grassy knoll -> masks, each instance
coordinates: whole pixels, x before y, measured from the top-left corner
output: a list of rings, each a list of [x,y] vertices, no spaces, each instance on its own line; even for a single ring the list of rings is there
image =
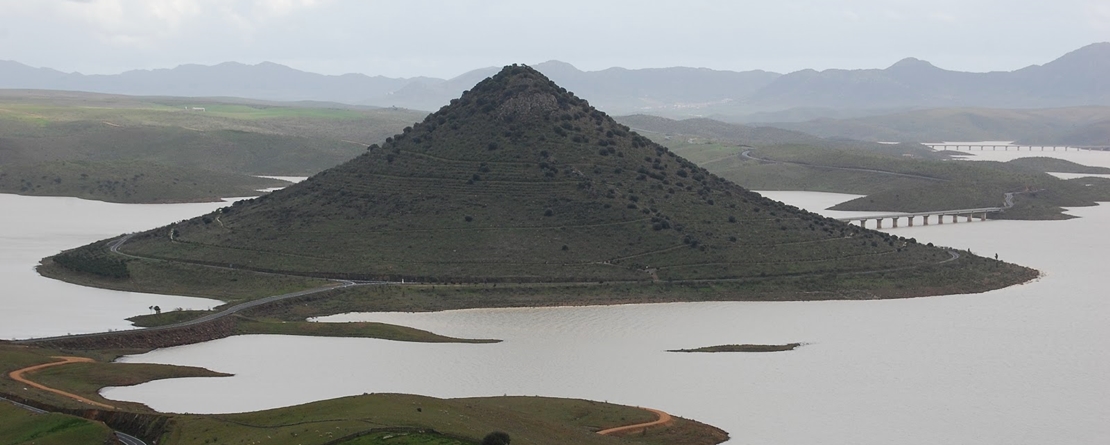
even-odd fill
[[[33,388],[25,389],[23,384],[12,380],[7,375],[12,371],[38,364],[59,361],[53,356],[78,355],[92,358],[98,361],[91,363],[76,363],[43,369],[25,376],[33,381],[124,410],[136,412],[152,412],[145,405],[104,399],[97,393],[101,388],[109,386],[127,386],[160,379],[184,377],[216,377],[228,375],[200,368],[147,364],[113,363],[112,360],[125,353],[134,353],[143,351],[102,351],[92,352],[82,351],[79,355],[72,352],[23,346],[0,344],[0,392],[36,401],[46,405],[72,409],[87,409],[91,407],[63,396]]]
[[[64,414],[35,414],[0,400],[0,445],[17,445],[26,444],[47,445],[102,444],[114,443],[114,436],[112,430],[102,423]]]
[[[653,413],[635,408],[590,401],[533,397],[510,397],[446,399],[394,394],[376,394],[343,398],[254,413],[178,418],[177,427],[160,442],[169,445],[209,442],[234,444],[249,443],[264,434],[274,444],[371,443],[396,444],[443,443],[458,443],[475,444],[490,431],[503,431],[509,434],[513,443],[554,444],[609,444],[613,443],[672,444],[716,444],[728,437],[718,429],[679,418],[674,426],[648,430],[644,435],[633,435],[620,439],[597,435],[595,431],[609,427],[654,420]],[[373,429],[395,429],[392,439],[383,439],[386,434],[357,439],[353,436],[364,432],[379,433]],[[412,434],[414,429],[431,429],[434,433]]]
[[[247,196],[257,196],[260,189],[284,186],[289,182],[241,174],[211,171],[196,168],[167,166],[146,162],[122,161],[55,161],[29,165],[0,165],[0,193],[9,193],[38,196],[71,196],[80,198],[125,203],[158,203],[218,201],[220,197]]]
[[[121,410],[138,411],[149,410],[144,405],[110,400],[100,396],[98,392],[103,387],[129,386],[156,380],[172,378],[203,377],[222,377],[230,375],[201,368],[154,364],[101,362],[79,363],[48,368],[26,376],[32,380],[41,384],[85,397],[98,402],[114,406]]]
[[[1110,174],[1110,168],[1089,166],[1084,165],[1062,159],[1046,157],[1028,157],[1026,158],[1019,158],[1006,162],[1009,164],[1037,171],[1048,172],[1090,174]]]
[[[266,443],[318,445],[337,444],[476,444],[491,431],[505,431],[517,443],[554,444],[608,444],[617,443],[711,445],[727,440],[727,434],[717,428],[680,418],[672,425],[649,429],[645,434],[616,439],[594,433],[601,429],[654,420],[654,414],[637,408],[584,400],[531,397],[506,397],[443,399],[412,395],[376,394],[340,398],[257,412],[221,415],[171,415],[140,417],[100,409],[102,418],[125,422],[118,426],[160,444],[252,444],[265,437]],[[29,377],[48,386],[104,401],[95,393],[103,386],[130,385],[162,378],[223,375],[201,369],[172,366],[97,362],[65,365],[36,372]],[[0,404],[0,443],[20,444],[32,439],[39,443],[85,443],[73,437],[84,439],[110,433],[103,425],[60,415],[32,416],[6,404]],[[0,344],[0,393],[13,394],[43,408],[81,410],[87,408],[67,398],[39,390],[26,390],[6,377],[9,371],[50,361],[59,351]],[[128,413],[152,413],[143,405],[104,400]],[[100,361],[112,356],[99,356]]]
[[[698,353],[738,352],[780,352],[793,350],[801,346],[801,343],[788,343],[790,344],[773,345],[751,344],[734,344],[710,346],[691,349],[686,349],[670,350],[667,352]]]
[[[409,327],[373,322],[321,323],[301,321],[288,321],[272,319],[261,319],[242,317],[236,322],[237,334],[258,334],[299,335],[333,337],[351,337],[372,338],[399,341],[430,343],[495,343],[501,341],[490,339],[463,339],[444,336]]]

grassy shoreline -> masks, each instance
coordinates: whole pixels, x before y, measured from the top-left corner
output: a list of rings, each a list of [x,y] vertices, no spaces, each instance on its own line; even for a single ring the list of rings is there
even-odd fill
[[[778,352],[791,351],[803,345],[800,343],[790,343],[786,344],[771,345],[761,344],[736,344],[720,345],[688,349],[683,349],[669,350],[666,352],[691,353],[719,353],[742,352]]]
[[[0,394],[44,409],[82,415],[86,420],[62,414],[34,415],[0,401],[0,438],[32,436],[41,443],[75,443],[72,437],[110,436],[109,426],[152,442],[169,445],[212,443],[251,443],[263,432],[275,444],[347,445],[387,443],[396,445],[441,444],[476,444],[491,431],[506,431],[515,442],[556,445],[570,443],[589,445],[614,443],[612,438],[595,434],[603,429],[653,420],[654,414],[640,408],[578,399],[515,396],[448,399],[402,394],[367,394],[312,402],[295,406],[235,414],[200,415],[159,413],[144,405],[103,399],[98,391],[105,386],[131,385],[165,378],[188,377],[217,377],[227,375],[203,369],[163,365],[111,363],[121,352],[82,355],[99,361],[51,367],[26,376],[38,383],[116,406],[118,410],[90,410],[80,402],[46,391],[27,389],[6,377],[9,372],[33,365],[55,361],[53,355],[79,355],[72,352],[27,347],[0,342]],[[714,445],[728,440],[728,434],[720,429],[691,420],[676,418],[674,424],[647,429],[644,433],[625,437],[625,443],[649,445]],[[377,441],[389,432],[389,442]]]
[[[639,282],[388,284],[340,289],[277,302],[250,310],[247,316],[276,319],[287,322],[302,321],[308,318],[346,312],[431,311],[480,308],[599,305],[644,303],[712,301],[796,301],[846,299],[856,300],[908,298],[938,295],[975,293],[1027,282],[1040,276],[1035,270],[991,259],[964,255],[954,261],[904,269],[839,273],[752,277],[724,280],[653,281]],[[236,302],[327,285],[327,280],[201,266],[187,263],[146,260],[129,260],[130,277],[126,279],[107,278],[69,270],[45,260],[38,270],[44,276],[81,285],[122,290],[215,298]],[[175,321],[187,320],[189,315],[168,311],[159,316],[164,320],[174,316]],[[149,326],[166,323],[150,322]]]

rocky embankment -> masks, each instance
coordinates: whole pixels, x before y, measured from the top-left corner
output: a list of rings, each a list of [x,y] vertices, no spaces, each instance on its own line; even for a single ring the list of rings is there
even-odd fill
[[[17,342],[48,348],[76,350],[111,349],[152,349],[198,343],[228,337],[234,334],[237,320],[233,317],[222,317],[209,321],[185,326],[131,330],[26,340]]]

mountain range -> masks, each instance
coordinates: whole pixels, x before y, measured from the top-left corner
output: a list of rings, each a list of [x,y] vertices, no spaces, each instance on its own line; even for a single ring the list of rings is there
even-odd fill
[[[1103,75],[1110,70],[1110,43],[1095,43],[1068,53],[1053,61],[1012,71],[977,73],[946,70],[912,57],[884,69],[801,71],[785,74],[758,70],[739,72],[680,67],[644,69],[611,68],[598,71],[583,71],[560,61],[541,62],[533,67],[569,90],[593,98],[592,104],[612,114],[644,113],[676,117],[701,115],[724,116],[734,120],[797,121],[823,117],[842,117],[923,108],[950,107],[1035,108],[1095,105],[1110,105],[1110,79]],[[498,68],[480,68],[450,79],[425,77],[395,78],[359,74],[325,75],[311,73],[268,62],[252,65],[230,62],[211,66],[182,65],[172,69],[135,70],[113,75],[86,75],[32,67],[10,61],[0,61],[0,88],[71,90],[134,95],[219,97],[224,96],[283,101],[324,101],[373,106],[433,110],[484,78],[497,73]]]

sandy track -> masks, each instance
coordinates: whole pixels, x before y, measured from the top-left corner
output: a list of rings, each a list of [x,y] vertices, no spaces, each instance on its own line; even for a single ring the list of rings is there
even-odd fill
[[[665,412],[659,410],[648,408],[641,408],[657,415],[658,419],[654,421],[606,429],[597,432],[601,435],[617,435],[637,431],[651,427],[665,425],[667,425],[673,422],[672,416]]]
[[[56,356],[52,358],[62,359],[61,361],[35,365],[10,372],[9,377],[18,382],[43,390],[57,394],[94,406],[107,409],[117,409],[113,406],[101,403],[70,393],[49,387],[32,381],[26,378],[25,374],[38,371],[46,368],[73,363],[90,362],[94,362],[93,359],[82,357]]]

